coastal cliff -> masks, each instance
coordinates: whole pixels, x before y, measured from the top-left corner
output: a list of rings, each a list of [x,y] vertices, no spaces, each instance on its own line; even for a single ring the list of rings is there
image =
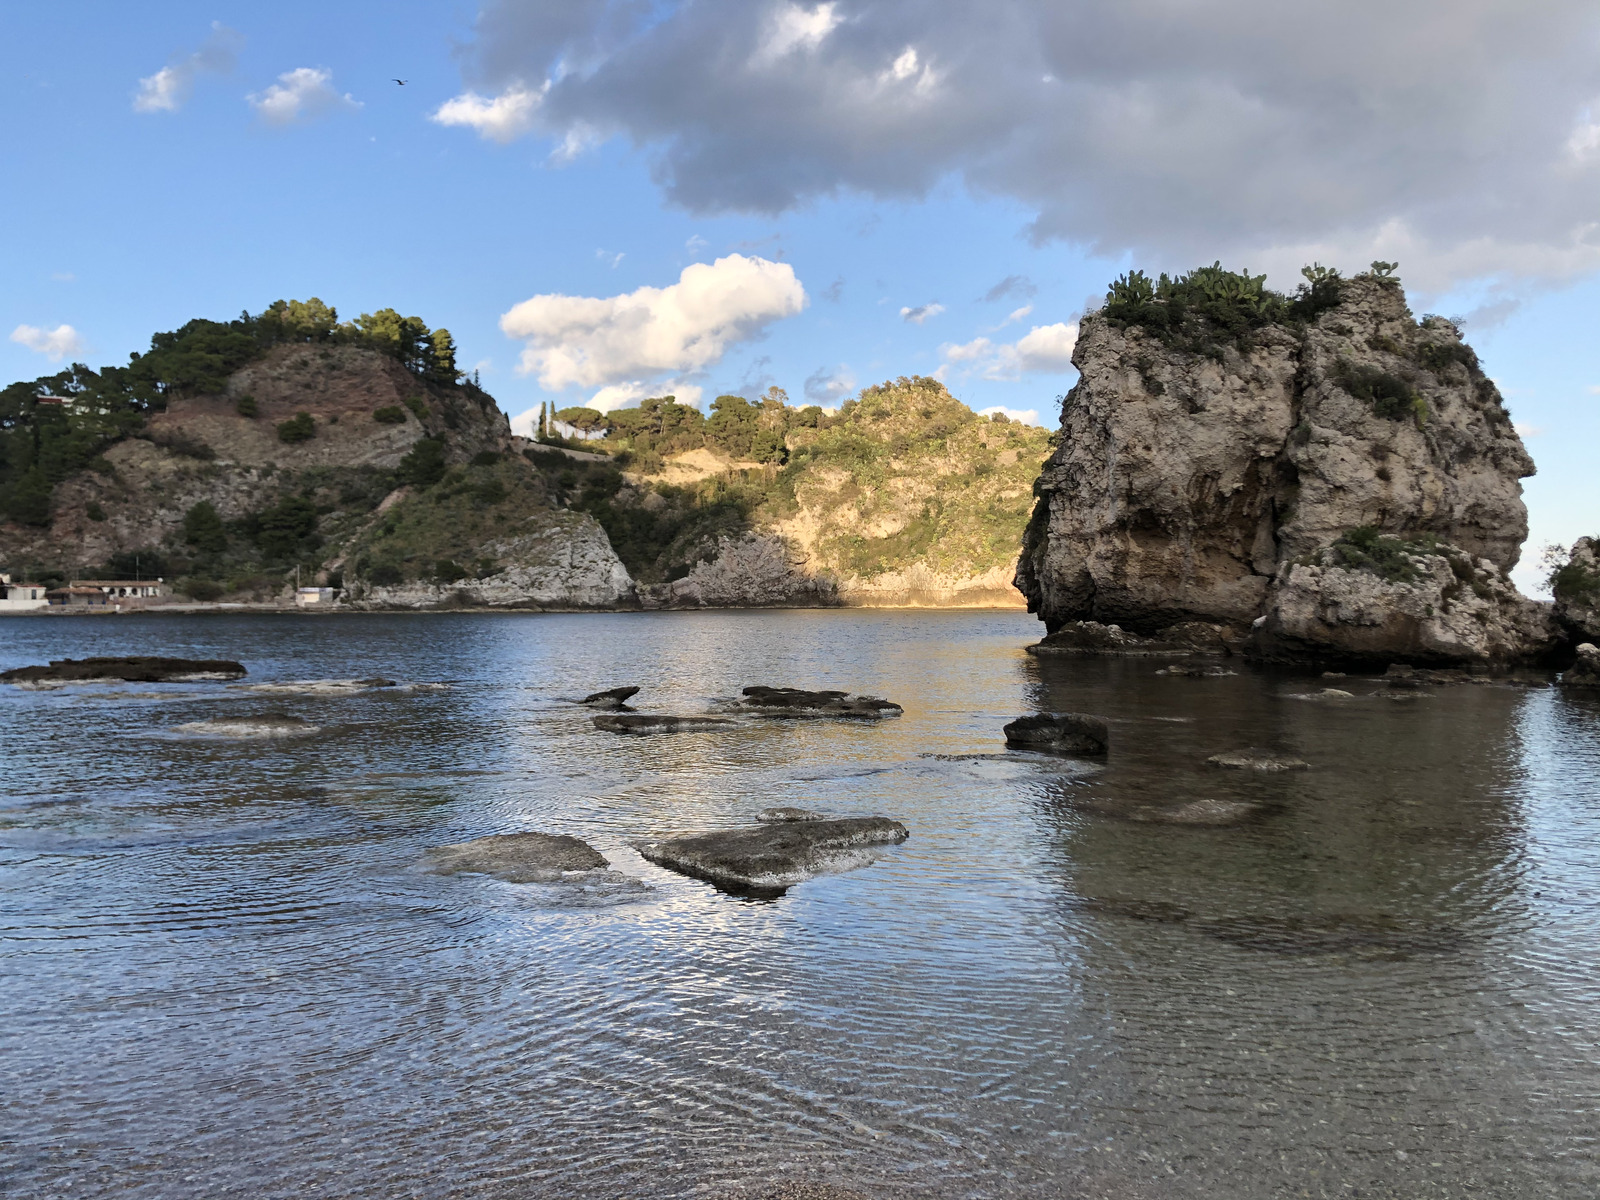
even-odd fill
[[[1294,299],[1267,293],[1260,278],[1209,268],[1158,285],[1136,274],[1117,282],[1104,308],[1083,318],[1074,359],[1083,377],[1064,402],[1056,449],[1043,471],[1015,582],[1056,643],[1066,649],[1091,637],[1080,624],[1115,625],[1135,636],[1223,646],[1278,660],[1513,662],[1540,657],[1560,640],[1547,608],[1519,596],[1508,580],[1528,528],[1519,480],[1535,471],[1498,394],[1454,325],[1439,317],[1414,320],[1387,263],[1371,272],[1348,279],[1318,269]]]

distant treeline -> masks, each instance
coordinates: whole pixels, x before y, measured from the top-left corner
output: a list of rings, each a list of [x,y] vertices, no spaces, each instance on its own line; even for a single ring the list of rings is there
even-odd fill
[[[140,429],[147,413],[165,410],[170,397],[221,393],[230,375],[284,343],[352,343],[390,354],[419,377],[450,384],[457,380],[454,342],[447,329],[431,329],[419,318],[387,308],[341,323],[335,309],[314,298],[274,302],[259,314],[242,313],[235,321],[192,320],[177,330],[153,334],[148,352],[132,354],[126,367],[106,366],[96,371],[78,362],[58,373],[0,388],[0,516],[40,527],[49,523],[51,490],[66,476],[89,465],[112,443]]]

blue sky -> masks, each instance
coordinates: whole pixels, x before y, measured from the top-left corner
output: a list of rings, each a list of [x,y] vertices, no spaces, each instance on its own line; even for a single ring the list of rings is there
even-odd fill
[[[316,294],[348,316],[388,305],[452,330],[462,363],[515,415],[549,400],[783,386],[795,401],[941,369],[952,391],[973,407],[1030,411],[1052,425],[1056,397],[1072,386],[1061,336],[1110,278],[1133,264],[1173,270],[1218,258],[1271,271],[1278,287],[1293,287],[1293,265],[1315,256],[1358,270],[1380,250],[1400,260],[1416,309],[1458,315],[1522,428],[1541,474],[1528,482],[1533,548],[1600,528],[1600,258],[1585,239],[1600,203],[1588,147],[1600,146],[1600,79],[1548,27],[1507,48],[1505,35],[1483,26],[1484,53],[1543,65],[1547,91],[1521,131],[1428,129],[1457,82],[1447,65],[1413,64],[1416,145],[1457,139],[1459,153],[1412,167],[1402,107],[1378,126],[1308,127],[1305,164],[1281,147],[1259,163],[1252,148],[1280,134],[1218,142],[1196,163],[1146,169],[1188,112],[1205,111],[1210,80],[1173,96],[1163,128],[1062,143],[1063,130],[1127,109],[1102,83],[1062,101],[1067,120],[1019,116],[1056,100],[1010,95],[980,53],[1021,58],[957,5],[659,4],[617,41],[609,2],[7,4],[1,333],[28,327],[21,339],[0,341],[0,375],[32,379],[56,368],[49,334],[69,326],[54,348],[92,365],[122,361],[156,330]],[[693,263],[760,259],[793,272],[747,310],[709,318],[651,359],[607,359],[606,328],[561,333],[583,306],[569,301],[670,288]],[[1259,94],[1250,112],[1279,104],[1272,131],[1325,120],[1342,89],[1372,95],[1361,64],[1327,67],[1314,119],[1252,68],[1213,56]],[[524,342],[501,331],[501,317],[534,296],[553,296],[537,332],[581,367],[562,377],[579,381],[542,388],[538,371],[518,373]],[[1296,198],[1241,214],[1211,187],[1212,160]],[[517,124],[446,124],[432,118],[454,98],[529,98]],[[1082,23],[1029,88],[1092,72],[1076,48],[1109,19],[1105,5],[1081,8]],[[1550,113],[1539,203],[1496,193]],[[737,91],[726,55],[693,21],[717,19],[717,38],[749,35],[756,91]],[[1321,208],[1329,158],[1367,156],[1343,210]],[[136,109],[142,83],[167,67],[181,87]],[[1248,42],[1264,23],[1240,0],[1238,42]],[[1159,93],[1178,70],[1140,59]],[[1525,554],[1519,582],[1530,587],[1536,554]],[[1183,145],[1230,123],[1220,114]]]

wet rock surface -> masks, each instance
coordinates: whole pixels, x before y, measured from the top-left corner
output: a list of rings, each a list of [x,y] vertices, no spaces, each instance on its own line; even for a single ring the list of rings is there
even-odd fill
[[[1224,768],[1272,773],[1277,772],[1305,770],[1309,769],[1309,763],[1300,759],[1275,755],[1265,751],[1248,749],[1240,751],[1226,752],[1210,756],[1205,760],[1208,765]]]
[[[173,731],[193,736],[248,739],[253,738],[271,739],[312,735],[322,731],[322,727],[298,717],[281,713],[270,713],[254,716],[240,716],[186,723],[175,726]]]
[[[743,688],[741,696],[730,705],[731,711],[763,716],[792,717],[842,717],[876,719],[901,715],[903,710],[900,705],[881,698],[835,690],[814,690],[757,685]]]
[[[1562,674],[1560,681],[1564,687],[1600,688],[1600,648],[1592,643],[1582,643],[1577,648],[1577,657],[1572,667]]]
[[[1038,655],[1051,654],[1141,657],[1186,654],[1205,654],[1224,655],[1242,650],[1246,643],[1246,629],[1206,622],[1182,622],[1165,629],[1156,637],[1131,632],[1118,625],[1086,620],[1065,622],[1039,642],[1026,648],[1028,653]]]
[[[610,732],[636,734],[647,734],[702,730],[733,726],[736,722],[716,717],[644,714],[630,713],[607,713],[594,716],[592,720],[596,728]]]
[[[788,806],[766,808],[758,813],[756,818],[758,822],[771,824],[810,821],[818,821],[827,819],[824,814],[801,808]]]
[[[877,817],[787,821],[709,833],[640,841],[635,847],[645,859],[680,873],[705,880],[733,893],[777,894],[789,887],[821,875],[869,865],[880,848],[901,843],[909,836],[905,826],[888,818]]]
[[[582,698],[579,703],[593,708],[619,710],[627,711],[626,702],[641,690],[639,686],[624,686],[589,694]]]
[[[561,880],[570,873],[603,870],[609,866],[608,860],[579,838],[569,835],[557,835],[531,831],[488,836],[462,843],[450,844],[431,849],[427,854],[434,871],[446,874],[468,873],[485,874],[513,883],[547,883]]]
[[[1003,726],[1007,745],[1016,748],[1076,756],[1105,757],[1109,749],[1109,731],[1105,720],[1088,714],[1068,713],[1041,713],[1022,717]]]
[[[128,656],[53,660],[48,665],[17,668],[0,673],[0,682],[24,685],[45,685],[87,682],[133,682],[146,683],[169,682],[226,681],[242,679],[248,672],[241,663],[230,660],[185,659],[156,656]]]

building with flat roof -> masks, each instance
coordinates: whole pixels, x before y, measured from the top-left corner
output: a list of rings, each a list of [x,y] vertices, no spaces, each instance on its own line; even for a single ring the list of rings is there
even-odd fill
[[[47,607],[48,603],[46,596],[48,589],[45,584],[13,581],[9,574],[0,574],[0,612],[11,611],[24,611]]]
[[[170,590],[160,578],[152,581],[108,580],[72,580],[69,588],[94,588],[115,599],[144,599],[162,597],[170,594]]]

